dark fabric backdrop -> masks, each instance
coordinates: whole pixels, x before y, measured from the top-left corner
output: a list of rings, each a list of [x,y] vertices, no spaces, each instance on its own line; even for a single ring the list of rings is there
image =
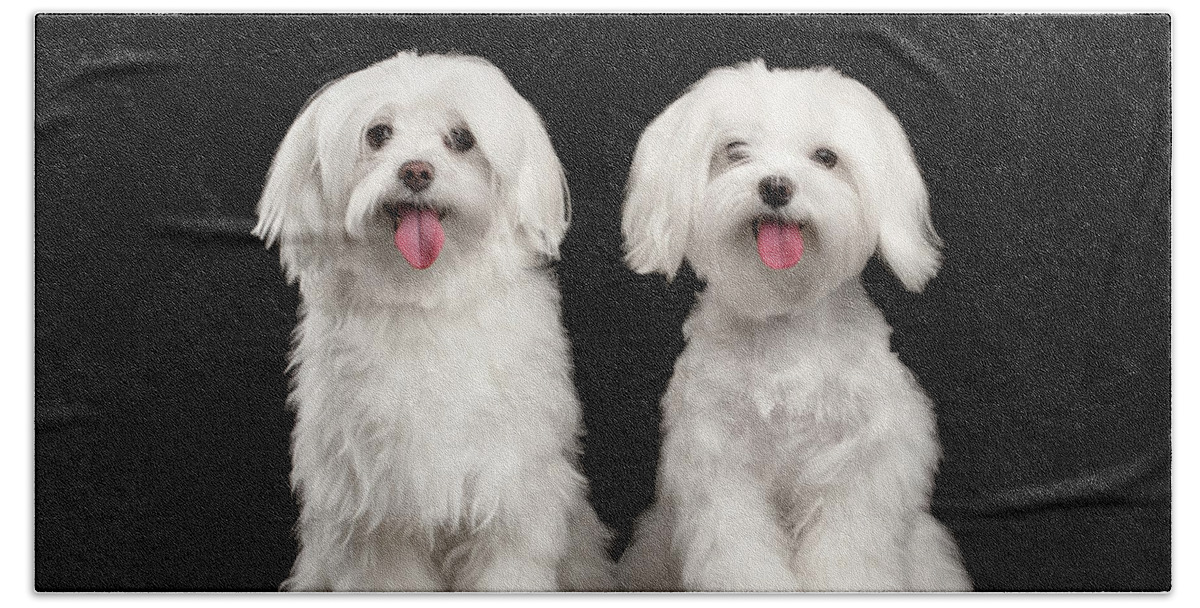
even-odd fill
[[[680,328],[698,286],[689,272],[673,283],[628,272],[620,263],[619,206],[637,134],[669,103],[710,68],[761,56],[772,66],[832,65],[867,84],[889,104],[907,130],[931,191],[934,222],[946,242],[944,269],[923,295],[908,294],[874,261],[865,272],[868,288],[895,327],[894,346],[937,404],[944,456],[933,509],[954,533],[979,590],[1161,590],[1170,588],[1170,18],[1155,16],[43,16],[36,18],[35,395],[35,585],[38,590],[270,590],[284,579],[296,550],[291,528],[298,512],[290,494],[285,363],[298,295],[282,278],[276,255],[248,235],[264,176],[277,144],[306,98],[324,82],[405,49],[475,53],[494,62],[542,114],[568,174],[576,211],[558,269],[588,434],[584,462],[597,510],[625,545],[633,518],[651,501],[658,445],[658,402],[682,343]]]

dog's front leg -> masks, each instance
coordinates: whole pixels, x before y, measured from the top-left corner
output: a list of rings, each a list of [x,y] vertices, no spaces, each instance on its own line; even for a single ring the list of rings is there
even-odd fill
[[[293,567],[292,576],[282,585],[285,591],[349,591],[372,592],[395,591],[443,591],[447,587],[431,557],[427,542],[403,528],[397,529],[381,526],[368,531],[354,531],[348,538],[340,522],[319,523],[307,521],[301,535],[301,550]]]
[[[475,532],[467,542],[466,562],[459,570],[453,586],[454,590],[494,592],[521,591],[559,591],[558,569],[567,552],[570,535],[569,522],[570,494],[563,490],[578,482],[569,465],[564,462],[541,466],[514,479],[499,509],[484,527]]]
[[[788,591],[797,589],[797,582],[790,566],[790,557],[776,511],[761,479],[756,476],[746,460],[749,456],[727,449],[730,438],[718,424],[698,423],[701,428],[689,428],[688,432],[672,433],[664,446],[663,491],[673,502],[675,527],[672,532],[672,553],[679,566],[681,588],[691,591]]]
[[[825,489],[814,514],[799,533],[799,546],[795,556],[795,569],[805,590],[822,591],[928,591],[927,581],[914,586],[909,573],[911,561],[930,563],[942,560],[942,551],[934,551],[931,543],[918,544],[919,550],[913,553],[914,534],[927,518],[929,483],[919,456],[910,449],[902,449],[904,442],[899,438],[871,447],[872,458],[862,457],[859,461],[874,461],[845,471],[836,484]]]
[[[800,534],[800,543],[793,561],[803,590],[827,592],[906,591],[903,568],[903,557],[900,535],[905,526],[903,514],[876,499],[875,491],[862,487],[848,492],[841,489],[822,496],[820,509],[808,520]]]

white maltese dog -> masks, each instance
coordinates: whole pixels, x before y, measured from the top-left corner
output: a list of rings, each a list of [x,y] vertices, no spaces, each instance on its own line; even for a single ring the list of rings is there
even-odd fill
[[[951,535],[928,511],[939,451],[931,402],[889,346],[890,327],[864,290],[859,274],[875,250],[909,290],[920,291],[938,269],[940,241],[931,225],[925,188],[902,127],[882,102],[861,84],[832,70],[768,70],[762,61],[712,71],[650,124],[637,145],[623,217],[628,263],[636,272],[674,275],[685,258],[707,286],[683,329],[687,343],[662,402],[663,438],[656,504],[642,517],[633,542],[619,565],[621,583],[629,589],[756,591],[813,590],[967,590],[971,587]]]
[[[559,308],[558,284],[545,262],[555,257],[568,224],[564,173],[538,115],[494,66],[479,57],[401,54],[326,85],[301,112],[279,147],[262,196],[255,233],[269,245],[277,241],[288,281],[298,281],[302,301],[291,362],[295,412],[292,482],[302,506],[298,526],[300,551],[284,589],[301,590],[591,590],[611,587],[613,567],[606,554],[608,532],[588,503],[586,481],[577,468],[581,418]]]

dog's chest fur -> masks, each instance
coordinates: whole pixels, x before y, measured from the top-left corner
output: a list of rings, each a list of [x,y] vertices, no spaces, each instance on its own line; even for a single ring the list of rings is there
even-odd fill
[[[791,320],[730,328],[713,325],[702,310],[690,325],[689,345],[680,359],[672,388],[678,398],[668,417],[682,420],[703,418],[722,426],[726,452],[766,478],[766,483],[780,487],[818,488],[836,479],[846,465],[861,462],[873,444],[898,431],[896,421],[913,415],[911,406],[925,398],[889,346],[890,329],[877,309],[868,304],[802,321]]]
[[[457,315],[423,314],[413,309],[362,314],[340,310],[310,310],[300,329],[295,358],[299,362],[293,399],[297,409],[294,478],[308,506],[340,512],[342,518],[396,516],[427,526],[473,525],[493,515],[530,464],[560,457],[574,448],[578,415],[555,303],[535,283],[528,294],[517,288],[502,291]]]

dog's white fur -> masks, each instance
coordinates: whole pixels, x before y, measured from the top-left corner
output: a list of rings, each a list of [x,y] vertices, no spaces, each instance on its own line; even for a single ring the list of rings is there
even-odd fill
[[[971,587],[952,537],[928,510],[939,453],[932,404],[889,346],[891,328],[866,293],[858,276],[875,250],[909,290],[920,291],[939,268],[939,240],[930,221],[925,187],[902,127],[882,102],[863,85],[832,70],[770,70],[759,61],[711,71],[649,125],[637,144],[622,221],[631,268],[672,276],[685,258],[707,284],[683,330],[687,343],[662,402],[663,438],[656,503],[640,520],[634,541],[619,563],[619,581],[629,590],[966,590]],[[796,184],[794,197],[778,214],[803,224],[805,251],[797,266],[772,271],[758,258],[751,223],[767,210],[756,187],[765,176],[785,176]],[[840,158],[831,170],[812,157],[816,148],[831,148]],[[725,156],[729,143],[738,141],[738,159]]]
[[[260,202],[256,235],[279,246],[288,281],[298,281],[302,302],[291,362],[295,413],[292,482],[302,507],[298,527],[300,549],[286,590],[589,590],[610,588],[613,568],[605,552],[608,534],[586,499],[586,481],[576,468],[582,415],[572,382],[568,346],[561,326],[558,288],[545,260],[555,257],[568,224],[564,174],[539,116],[491,63],[475,57],[403,53],[328,84],[304,108],[281,143]],[[445,246],[432,268],[411,269],[393,245],[393,221],[383,207],[396,201],[432,205],[444,211]],[[401,184],[399,165],[416,158],[436,169],[429,187],[418,194]],[[447,147],[449,129],[467,126],[478,141],[471,150],[457,152]],[[376,151],[364,141],[368,128],[381,123],[393,127],[393,138]]]

